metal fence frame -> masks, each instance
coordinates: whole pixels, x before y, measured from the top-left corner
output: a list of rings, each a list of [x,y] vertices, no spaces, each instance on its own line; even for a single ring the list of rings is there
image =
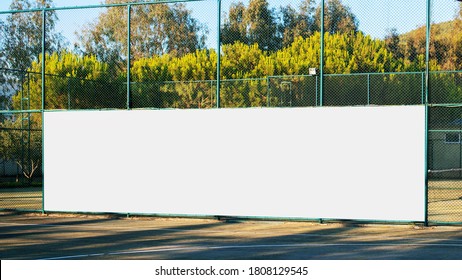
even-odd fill
[[[19,113],[40,113],[42,116],[42,128],[43,126],[43,116],[46,111],[46,80],[49,75],[45,73],[46,59],[46,21],[47,11],[106,8],[115,7],[126,7],[128,16],[127,21],[127,31],[128,36],[127,49],[127,70],[126,93],[127,95],[126,110],[132,109],[131,90],[132,83],[131,78],[131,47],[130,30],[131,10],[133,6],[144,5],[151,5],[171,3],[193,2],[206,1],[204,0],[159,0],[154,2],[150,1],[131,3],[107,4],[66,7],[55,7],[24,10],[20,10],[0,11],[0,15],[19,13],[40,12],[42,16],[42,27],[41,36],[42,44],[41,53],[42,57],[41,66],[41,82],[41,89],[42,99],[41,108],[32,110],[0,111],[0,114]],[[462,104],[454,104],[434,105],[429,103],[431,76],[430,67],[430,42],[432,0],[426,0],[426,29],[425,62],[425,71],[413,73],[422,75],[422,104],[425,105],[425,129],[426,133],[425,140],[426,149],[425,154],[426,158],[425,167],[425,193],[426,191],[425,203],[428,207],[428,153],[429,133],[435,132],[429,128],[429,109],[433,106],[462,106]],[[336,74],[326,75],[324,69],[325,56],[324,49],[324,26],[325,21],[324,8],[327,0],[321,0],[321,10],[320,55],[319,76],[316,77],[316,85],[320,87],[316,89],[316,105],[321,107],[325,105],[325,96],[324,92],[325,86],[325,78],[343,75],[346,74]],[[221,55],[218,55],[217,62],[217,80],[208,82],[216,82],[216,109],[221,107],[220,93],[221,91],[221,82],[226,81],[221,79]],[[221,53],[221,15],[222,11],[221,6],[221,0],[210,0],[217,2],[217,23],[218,28],[217,43],[218,53]],[[368,95],[368,101],[370,101],[370,77],[373,75],[382,75],[385,73],[362,73],[349,75],[364,75],[367,77]],[[437,222],[428,220],[428,208],[426,210],[425,225],[439,223]],[[46,173],[42,164],[42,174]],[[406,73],[392,73],[398,75],[407,74]],[[42,144],[42,163],[44,154]],[[266,77],[267,80],[278,77]],[[44,212],[43,203],[42,204],[42,212]],[[462,225],[462,221],[459,223],[454,223]]]

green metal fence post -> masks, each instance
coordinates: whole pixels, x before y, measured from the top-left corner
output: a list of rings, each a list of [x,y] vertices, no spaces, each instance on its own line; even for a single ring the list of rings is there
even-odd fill
[[[217,79],[216,104],[216,108],[220,108],[221,106],[221,101],[220,96],[221,88],[220,90],[221,84],[221,80],[220,82],[221,76],[221,45],[221,0],[217,0]]]
[[[319,99],[319,106],[323,107],[323,101],[324,81],[324,18],[325,0],[321,0],[321,13],[320,40],[320,71],[319,76],[320,74]]]
[[[422,72],[421,77],[422,84],[421,87],[421,96],[422,104],[423,106],[426,102],[425,101],[426,92],[425,94],[425,85],[426,83],[425,72]]]
[[[22,165],[24,165],[25,159],[24,134],[25,126],[24,128],[25,113],[21,113],[20,115],[21,123],[21,131],[20,129],[21,141],[21,156],[20,160]],[[21,99],[20,105],[21,111],[25,111],[24,104],[24,80],[22,72],[21,74],[21,79],[20,83],[21,83],[20,89]],[[21,178],[22,183],[26,183],[26,182],[25,178]]]
[[[44,8],[42,11],[42,35],[41,42],[42,40],[41,53],[42,58],[41,65],[41,91],[42,99],[41,106],[42,138],[42,178],[42,213],[45,213],[45,207],[44,209],[45,202],[45,198],[44,189],[45,185],[44,176],[45,172],[44,167],[44,125],[45,103],[45,99],[46,95],[45,92],[46,88],[45,83],[46,55],[46,11]]]
[[[127,105],[127,110],[130,110],[131,106],[131,56],[131,5],[127,5],[127,100],[126,107]]]
[[[46,61],[45,63],[46,57],[46,22],[45,24],[46,18],[46,11],[47,10],[43,9],[42,14],[42,36],[41,41],[42,39],[41,54],[42,58],[41,65],[41,75],[42,81],[41,85],[42,93],[42,102],[41,107],[42,111],[45,110],[45,73]]]
[[[424,225],[428,226],[429,211],[428,207],[429,199],[428,195],[429,189],[428,170],[429,162],[428,164],[429,146],[429,111],[430,77],[430,57],[431,23],[431,0],[427,0],[426,3],[426,58],[425,81],[425,160],[425,165],[424,163],[425,171],[425,218]]]
[[[31,160],[31,121],[32,115],[29,111],[28,116],[28,162],[32,161]],[[31,109],[31,104],[30,85],[30,74],[28,71],[26,75],[27,77],[27,110],[30,111]]]

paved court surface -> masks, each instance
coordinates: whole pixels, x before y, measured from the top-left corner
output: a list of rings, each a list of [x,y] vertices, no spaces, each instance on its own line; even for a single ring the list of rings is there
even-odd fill
[[[90,260],[107,259],[162,259],[166,260],[183,259],[205,260],[248,259],[279,260],[283,259],[298,260],[390,259],[394,260],[409,259],[428,259],[432,260],[447,259],[462,260],[462,227],[435,227],[423,228],[410,225],[363,225],[341,224],[321,224],[301,222],[282,222],[250,221],[234,223],[215,220],[142,218],[126,218],[111,216],[46,215],[38,214],[21,214],[10,212],[0,212],[0,258],[4,260],[9,259],[82,259]]]

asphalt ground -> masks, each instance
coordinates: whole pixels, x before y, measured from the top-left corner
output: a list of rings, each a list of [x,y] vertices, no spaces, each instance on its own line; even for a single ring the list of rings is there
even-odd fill
[[[151,260],[408,260],[462,260],[462,227],[421,227],[413,225],[360,225],[348,223],[335,223],[325,224],[302,222],[245,221],[243,222],[199,219],[136,217],[131,218],[109,215],[76,215],[4,212],[0,213],[0,259],[31,260],[108,260],[130,260],[134,259]]]

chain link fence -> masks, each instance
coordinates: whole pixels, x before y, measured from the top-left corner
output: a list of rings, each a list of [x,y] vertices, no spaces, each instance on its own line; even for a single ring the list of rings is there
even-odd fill
[[[432,104],[429,109],[428,134],[428,166],[429,170],[428,179],[428,216],[429,222],[440,223],[462,223],[462,159],[461,155],[462,111],[462,66],[461,62],[462,52],[461,46],[462,38],[459,32],[462,26],[462,11],[460,3],[454,14],[454,19],[443,21],[437,24],[433,24],[430,34],[429,62],[431,70],[439,70],[429,74],[429,103]],[[446,5],[452,4],[442,0],[434,0],[431,4],[433,19],[440,18]]]
[[[41,113],[21,113],[0,114],[0,137],[1,145],[0,150],[2,157],[0,161],[0,207],[5,209],[32,210],[40,210],[42,206],[42,138]]]
[[[462,223],[462,5],[454,0],[420,0],[410,1],[388,0],[312,0],[178,1],[155,3],[138,1],[108,0],[85,7],[60,8],[60,0],[35,1],[29,0],[27,5],[18,6],[17,1],[12,1],[11,12],[0,12],[0,177],[1,191],[0,208],[41,210],[41,203],[36,203],[41,196],[42,168],[42,111],[48,110],[165,109],[194,109],[266,107],[381,106],[428,105],[428,221],[432,223]],[[34,203],[29,203],[28,197],[33,197]],[[429,21],[431,29],[425,28]]]
[[[462,218],[462,214],[460,210],[462,206],[462,106],[454,104],[443,104],[439,105],[434,105],[429,108],[429,134],[428,138],[429,174],[429,200],[428,204],[429,218],[429,222],[442,223],[459,223]]]

